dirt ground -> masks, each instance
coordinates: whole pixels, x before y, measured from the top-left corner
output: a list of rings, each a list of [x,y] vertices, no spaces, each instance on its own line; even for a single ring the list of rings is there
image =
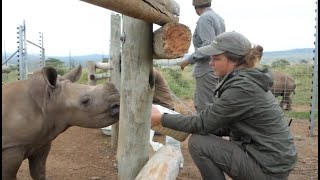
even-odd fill
[[[77,127],[72,127],[60,135],[53,142],[51,150],[47,160],[47,177],[51,180],[117,180],[116,157],[116,149],[110,147],[110,136],[104,135],[100,129],[89,129]],[[307,120],[293,119],[290,128],[295,137],[295,143],[298,150],[299,161],[296,167],[291,173],[288,180],[303,180],[318,179],[318,124],[316,121],[313,138],[309,136],[309,121]],[[184,167],[181,169],[177,178],[179,180],[200,180],[201,176],[193,162],[187,148],[187,140],[181,144],[182,152],[184,159]],[[31,180],[28,169],[28,162],[26,159],[20,168],[17,176],[19,180]],[[156,141],[163,142],[163,136],[159,136],[154,139]]]

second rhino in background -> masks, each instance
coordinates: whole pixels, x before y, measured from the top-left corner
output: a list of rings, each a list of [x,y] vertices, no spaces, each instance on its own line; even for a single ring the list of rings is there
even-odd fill
[[[281,72],[273,70],[272,73],[273,85],[271,89],[270,89],[272,93],[273,93],[275,97],[282,96],[282,99],[280,103],[280,107],[284,110],[290,110],[292,109],[291,104],[292,106],[292,101],[291,96],[290,98],[291,93],[295,94],[296,83],[294,78],[288,74]]]

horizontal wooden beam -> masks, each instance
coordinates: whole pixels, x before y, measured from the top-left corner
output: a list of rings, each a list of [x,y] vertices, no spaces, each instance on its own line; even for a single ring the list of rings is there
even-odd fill
[[[169,180],[176,179],[179,173],[180,167],[182,167],[183,161],[184,161],[183,156],[180,150],[181,149],[176,149],[175,147],[168,145],[164,145],[166,146],[161,147],[149,160],[144,166],[139,173],[135,179],[136,180],[155,180],[153,179]]]
[[[113,68],[110,63],[106,63],[96,62],[95,67],[99,69],[106,70],[112,70]]]
[[[179,5],[173,0],[80,0],[94,5],[95,5],[129,16],[135,18],[151,23],[157,24],[161,26],[167,23],[172,22],[179,22]]]
[[[110,73],[103,73],[99,74],[92,74],[89,76],[91,81],[92,79],[94,81],[106,78],[110,78]]]
[[[154,60],[155,59],[175,59],[181,57],[185,54],[187,53],[191,43],[191,38],[192,34],[190,29],[185,25],[179,23],[171,22],[166,24],[154,32],[153,41]]]
[[[10,67],[6,66],[2,66],[2,73],[10,73],[11,70]]]

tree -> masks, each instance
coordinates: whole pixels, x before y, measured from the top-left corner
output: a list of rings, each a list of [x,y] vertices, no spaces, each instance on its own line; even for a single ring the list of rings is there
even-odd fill
[[[271,68],[275,68],[278,67],[283,68],[287,66],[290,66],[290,64],[288,60],[284,59],[280,59],[280,60],[272,62],[271,66],[273,67]]]
[[[300,63],[303,64],[308,64],[308,61],[306,59],[302,59],[301,61],[300,59]]]
[[[270,65],[264,64],[262,64],[262,68],[270,68]]]
[[[46,63],[47,68],[49,66],[56,68],[56,69],[58,73],[58,74],[62,75],[66,73],[67,72],[67,68],[64,66],[64,62],[61,61],[61,60],[54,58],[49,58],[45,61]]]
[[[109,62],[109,58],[104,57],[102,60],[103,63],[108,63]]]
[[[64,61],[63,63],[61,60],[54,58],[48,58],[46,61],[46,66],[59,67],[64,65]]]

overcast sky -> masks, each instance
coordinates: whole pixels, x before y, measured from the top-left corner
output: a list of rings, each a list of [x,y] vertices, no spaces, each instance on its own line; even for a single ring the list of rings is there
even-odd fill
[[[38,36],[41,31],[44,37],[44,46],[46,50],[46,56],[68,56],[70,51],[72,55],[103,54],[109,54],[110,16],[112,11],[77,0],[2,0],[2,52],[12,52],[16,51],[17,45],[17,27],[22,24],[25,19],[27,40],[38,44],[39,39]],[[316,17],[316,0],[213,0],[212,4],[212,8],[225,19],[226,27],[227,31],[237,31],[245,35],[253,43],[262,45],[266,51],[278,51],[299,48],[314,48]],[[176,0],[180,6],[180,23],[187,25],[193,33],[198,17],[190,0]],[[28,52],[36,52],[39,50],[33,46],[28,44]],[[193,51],[193,45],[188,51]],[[155,31],[158,27],[154,26]]]

